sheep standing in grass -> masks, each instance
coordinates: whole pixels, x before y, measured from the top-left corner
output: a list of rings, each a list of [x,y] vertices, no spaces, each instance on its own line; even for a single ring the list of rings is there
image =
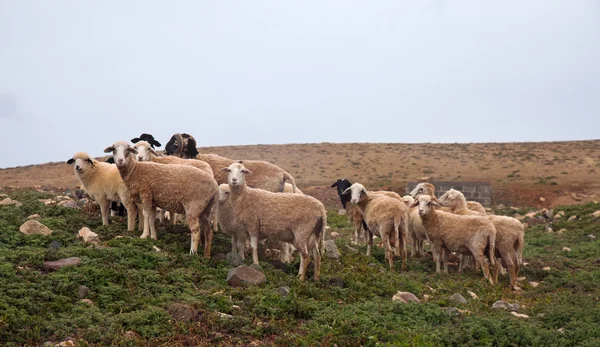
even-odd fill
[[[86,152],[78,152],[66,162],[74,165],[75,174],[81,183],[84,190],[100,205],[103,224],[108,226],[109,208],[112,201],[122,202],[127,210],[128,218],[128,231],[133,231],[135,226],[137,211],[136,205],[132,197],[119,173],[117,167],[108,163],[98,161],[92,158]]]
[[[185,213],[188,225],[191,232],[191,239],[190,254],[197,253],[198,245],[200,241],[200,231],[204,233],[205,246],[204,251],[204,257],[209,259],[212,240],[212,230],[211,225],[213,207],[217,204],[218,196],[218,190],[216,182],[212,176],[192,166],[174,164],[166,165],[149,162],[139,162],[133,157],[139,153],[125,141],[117,141],[111,146],[105,149],[105,153],[112,152],[119,172],[131,195],[140,199],[143,207],[144,218],[151,223],[145,223],[142,238],[147,237],[150,229],[151,237],[155,239],[156,235],[154,221],[157,206],[178,213]]]
[[[249,187],[261,189],[272,192],[283,192],[287,180],[293,187],[292,192],[296,191],[296,184],[294,178],[287,172],[276,165],[266,161],[252,160],[246,160],[240,161],[227,158],[214,154],[200,154],[196,148],[196,141],[192,136],[185,134],[175,134],[166,146],[165,152],[170,155],[174,155],[186,158],[196,158],[209,164],[214,172],[214,176],[219,185],[227,182],[227,174],[218,170],[237,162],[242,162],[247,169],[253,172],[253,175],[248,177],[246,183]]]
[[[491,265],[495,266],[496,260],[494,255],[496,230],[492,222],[484,216],[467,215],[463,216],[436,210],[440,206],[433,196],[427,195],[419,195],[412,206],[418,206],[419,214],[432,244],[436,262],[436,273],[440,273],[440,262],[443,261],[444,267],[444,273],[448,273],[447,267],[448,263],[448,253],[452,251],[464,254],[473,255],[478,265],[483,269],[484,277],[494,284],[488,266],[483,257],[487,253]]]
[[[415,255],[424,256],[424,246],[423,248],[424,241],[428,240],[426,231],[422,224],[417,208],[410,207],[414,204],[415,199],[411,195],[407,195],[401,198],[408,208],[408,232],[412,240],[411,257],[414,257]]]
[[[370,256],[372,244],[373,234],[381,237],[385,248],[385,256],[391,269],[393,269],[393,254],[392,250],[394,247],[401,252],[402,260],[402,269],[406,269],[406,248],[407,226],[407,208],[403,202],[398,199],[392,198],[383,194],[375,194],[367,192],[364,186],[358,183],[354,183],[351,187],[347,188],[344,194],[349,193],[351,197],[350,202],[354,205],[358,206],[363,216],[368,227],[369,235],[367,250],[367,256]]]
[[[509,271],[510,287],[515,288],[524,242],[524,228],[521,222],[514,218],[505,216],[487,215],[486,217],[494,224],[496,231],[496,240],[495,242],[496,256],[502,260],[494,268],[494,280],[497,284],[499,266],[503,266]],[[440,205],[451,208],[452,212],[459,215],[482,215],[477,212],[468,209],[466,205],[466,200],[462,192],[451,189],[438,199]]]
[[[258,246],[259,234],[263,234],[268,238],[293,244],[301,255],[301,261],[299,275],[301,280],[305,279],[306,269],[309,263],[309,254],[313,253],[315,280],[320,276],[321,255],[319,249],[319,244],[327,224],[327,217],[325,208],[321,202],[314,198],[306,195],[276,193],[248,187],[245,178],[253,173],[240,163],[234,163],[220,170],[227,173],[234,214],[240,223],[246,227],[250,237],[254,263],[258,265]]]

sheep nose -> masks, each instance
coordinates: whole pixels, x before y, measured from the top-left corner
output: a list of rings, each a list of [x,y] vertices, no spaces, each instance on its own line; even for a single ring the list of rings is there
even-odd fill
[[[80,170],[81,168],[78,164],[76,167],[77,170]]]
[[[139,161],[143,161],[143,157],[139,156],[138,155],[138,159]]]
[[[116,161],[120,164],[124,163],[123,162],[123,159],[119,159]]]
[[[238,181],[238,179],[236,178],[232,178],[232,182],[234,182],[234,183]]]

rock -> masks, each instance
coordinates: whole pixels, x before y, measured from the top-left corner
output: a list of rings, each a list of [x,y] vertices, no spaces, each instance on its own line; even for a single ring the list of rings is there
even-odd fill
[[[54,240],[46,247],[49,249],[53,249],[55,250],[61,247],[61,243],[55,240]]]
[[[196,310],[191,306],[185,304],[177,303],[173,303],[167,310],[174,319],[179,322],[190,322],[195,319],[196,315]]]
[[[351,253],[356,254],[360,253],[358,252],[360,251],[348,245],[346,245],[346,250]]]
[[[87,299],[82,299],[79,301],[90,306],[94,306],[93,302],[91,301],[93,300]]]
[[[81,263],[81,259],[77,257],[72,257],[68,258],[62,259],[56,261],[48,262],[44,262],[44,266],[47,270],[56,271],[64,267],[75,266],[79,265]]]
[[[427,294],[423,294],[423,298],[424,302],[427,302],[430,298],[431,296]]]
[[[285,273],[289,273],[289,269],[287,264],[279,260],[275,259],[271,260],[266,261],[275,268]]]
[[[545,266],[547,267],[545,267],[541,270],[547,271],[551,271],[551,267]]]
[[[554,215],[553,219],[556,220],[557,220],[565,216],[565,212],[564,211],[560,211]]]
[[[571,252],[571,249],[567,247],[563,247],[562,250],[567,252]]]
[[[418,180],[422,182],[425,182],[430,180],[432,178],[429,176],[421,176],[423,177],[418,177]]]
[[[83,238],[84,242],[99,242],[100,240],[97,233],[92,232],[88,227],[84,227],[80,229],[78,233],[78,237]]]
[[[76,346],[73,340],[67,340],[62,342],[61,342],[55,345],[55,347],[74,347]]]
[[[575,215],[574,215],[568,218],[568,220],[569,222],[574,221],[575,221],[579,218]]]
[[[539,200],[540,202],[544,202],[547,200],[543,197],[540,197]]]
[[[346,215],[346,210],[344,209],[339,209],[338,211],[338,215]]]
[[[552,233],[553,231],[553,230],[549,225],[546,229],[546,230],[548,233]]]
[[[330,235],[330,237],[335,238],[339,237],[340,234],[337,232],[331,232]]]
[[[47,206],[49,205],[53,205],[57,203],[56,200],[52,199],[39,199],[37,200]]]
[[[529,284],[534,288],[535,288],[540,285],[539,284],[538,282],[530,281]]]
[[[334,286],[342,288],[346,287],[345,286],[345,281],[340,278],[335,277],[330,280],[329,283],[330,286]]]
[[[326,240],[324,243],[325,253],[328,258],[333,259],[338,259],[342,256],[341,255],[334,240]]]
[[[29,216],[28,215],[27,220],[35,219],[38,219],[42,217],[38,214],[33,214]]]
[[[403,303],[416,302],[420,302],[420,300],[413,294],[409,292],[405,292],[399,291],[392,297],[392,301],[399,301]]]
[[[596,236],[592,234],[588,234],[587,236],[591,239],[596,239]]]
[[[454,293],[449,299],[450,302],[458,303],[462,304],[466,304],[467,302],[467,301],[461,294],[457,293]]]
[[[18,201],[14,200],[11,199],[7,197],[0,201],[0,205],[14,205],[17,207],[23,206],[22,205],[22,203]]]
[[[215,261],[220,261],[227,260],[227,258],[226,254],[222,253],[216,253],[218,254],[214,254],[211,258]]]
[[[58,206],[74,209],[81,209],[75,201],[71,200],[65,200],[58,203]]]
[[[518,313],[513,311],[514,312],[509,312],[516,317],[521,318],[529,318],[529,316],[527,315]]]
[[[161,251],[162,250],[158,247],[157,246],[153,246],[153,251],[157,253],[160,253]]]
[[[460,310],[458,308],[452,307],[441,307],[439,308],[448,314],[457,316],[460,314]]]
[[[233,318],[233,316],[229,314],[218,312],[217,311],[217,316],[218,314],[219,318],[229,319]]]
[[[468,294],[474,299],[478,299],[478,298],[477,294],[473,293],[475,292],[469,291],[468,290]]]
[[[78,293],[77,291],[78,298],[82,299],[86,297],[89,294],[90,290],[87,286],[83,285],[80,285],[78,288]]]
[[[244,261],[243,260],[240,255],[236,252],[228,252],[226,256],[226,259],[229,264],[235,267],[242,265]]]
[[[497,309],[503,309],[511,311],[517,311],[519,308],[519,304],[516,303],[512,304],[509,303],[505,301],[503,301],[499,300],[501,301],[496,301],[492,306],[492,308]]]
[[[594,218],[600,218],[600,210],[596,211],[591,214]]]
[[[524,277],[517,277],[517,279],[516,279],[518,282],[526,280],[526,277],[522,276]]]
[[[564,228],[563,228],[559,230],[558,229],[557,234],[562,234],[568,230]]]
[[[498,209],[502,209],[505,208],[505,205],[501,204],[499,204],[495,207]]]
[[[20,226],[19,230],[22,234],[27,235],[50,235],[53,231],[38,221],[36,220],[29,220],[24,223],[24,224]]]
[[[575,193],[571,193],[571,196],[573,200],[577,201],[581,201],[583,199],[580,197]]]
[[[282,286],[278,288],[278,293],[284,297],[286,297],[288,296],[290,292],[290,288],[285,286]]]
[[[532,212],[525,214],[524,217],[529,218],[531,219],[536,217],[537,213],[535,212]]]
[[[229,270],[226,281],[229,285],[234,286],[245,286],[260,285],[266,283],[266,277],[264,273],[256,269],[249,267],[245,265],[241,265],[237,267]]]
[[[129,330],[124,334],[124,338],[127,340],[136,340],[141,338],[141,336],[137,333],[133,331]]]
[[[76,188],[75,193],[76,198],[80,200],[84,198],[84,194],[85,192],[81,189],[77,189]]]

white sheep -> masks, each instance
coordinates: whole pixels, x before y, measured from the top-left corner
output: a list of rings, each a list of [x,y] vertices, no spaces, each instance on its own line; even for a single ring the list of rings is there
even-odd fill
[[[496,254],[501,260],[494,269],[494,281],[497,282],[499,266],[503,266],[509,271],[510,287],[515,288],[521,258],[524,244],[524,227],[522,223],[515,218],[505,216],[489,215],[485,215],[494,225],[496,229],[496,239],[495,244]],[[480,214],[467,208],[466,199],[461,191],[451,189],[438,199],[440,205],[451,208],[452,213],[460,215],[476,215]]]
[[[234,163],[219,170],[227,173],[235,217],[246,227],[250,237],[254,263],[258,265],[258,247],[259,233],[271,239],[292,243],[300,253],[301,259],[299,274],[301,280],[305,279],[306,269],[309,263],[309,254],[313,253],[314,263],[314,276],[316,280],[320,277],[321,255],[318,246],[327,225],[327,217],[325,208],[321,202],[314,198],[306,195],[296,194],[275,193],[259,189],[250,188],[246,184],[245,177],[253,174],[240,163]]]
[[[104,150],[105,154],[112,152],[119,172],[131,195],[139,198],[143,207],[144,218],[150,223],[145,223],[143,237],[147,237],[149,228],[152,239],[157,237],[154,223],[157,206],[178,213],[185,213],[188,225],[191,232],[191,239],[190,254],[197,253],[201,230],[205,237],[204,258],[210,258],[210,254],[212,239],[212,231],[211,224],[213,207],[217,204],[218,196],[218,190],[216,182],[213,177],[205,172],[191,166],[174,164],[166,165],[149,162],[139,162],[133,157],[137,154],[137,150],[124,141],[118,141]]]
[[[451,213],[435,210],[440,206],[433,196],[427,195],[419,195],[412,206],[418,206],[419,214],[433,248],[436,262],[436,273],[440,273],[440,261],[444,262],[444,273],[447,273],[448,253],[452,251],[464,254],[473,255],[478,265],[483,269],[484,277],[494,284],[488,265],[483,258],[486,250],[491,265],[495,266],[496,260],[494,255],[495,251],[495,237],[496,231],[492,222],[484,216],[466,215],[456,215]]]
[[[406,269],[406,248],[407,226],[407,208],[401,200],[382,194],[375,194],[368,192],[362,184],[358,183],[354,183],[351,187],[347,188],[344,194],[349,193],[351,197],[350,202],[354,205],[358,206],[363,215],[368,228],[368,236],[367,257],[371,254],[373,235],[381,237],[385,248],[385,256],[391,269],[393,269],[393,255],[392,250],[395,246],[397,253],[401,251],[402,261],[402,269]]]
[[[412,196],[408,195],[401,197],[408,209],[408,232],[411,238],[412,242],[411,257],[414,257],[415,255],[424,256],[424,246],[423,248],[424,241],[428,240],[426,231],[422,224],[417,208],[411,208],[415,200]]]
[[[81,183],[84,190],[100,205],[103,225],[108,225],[109,213],[109,208],[112,201],[121,202],[127,210],[128,218],[128,231],[133,231],[135,226],[137,211],[136,205],[121,176],[116,166],[105,162],[101,162],[92,158],[86,152],[78,152],[66,162],[74,165],[75,174]]]

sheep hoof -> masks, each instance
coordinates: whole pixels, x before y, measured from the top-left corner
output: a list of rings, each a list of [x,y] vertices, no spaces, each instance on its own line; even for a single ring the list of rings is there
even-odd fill
[[[147,239],[148,237],[148,235],[141,235],[140,238],[143,239]]]

